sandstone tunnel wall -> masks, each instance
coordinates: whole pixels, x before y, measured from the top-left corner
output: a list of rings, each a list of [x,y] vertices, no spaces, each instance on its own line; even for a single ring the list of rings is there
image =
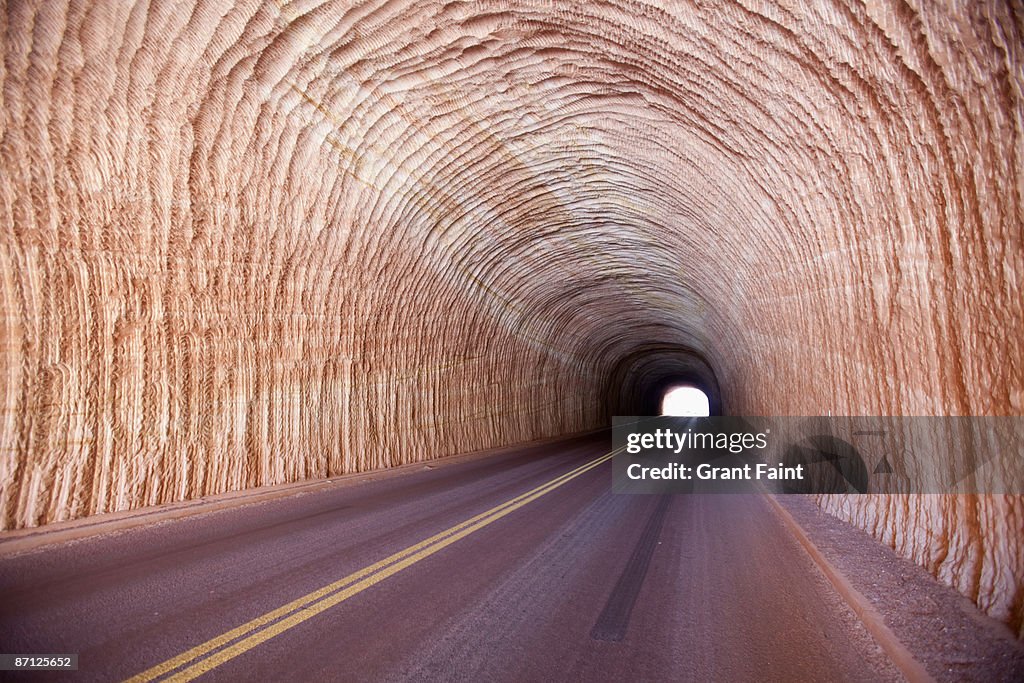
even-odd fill
[[[7,0],[2,17],[0,179],[0,523],[8,529],[249,487],[367,469],[602,426],[610,415],[650,403],[646,391],[677,374],[714,379],[725,411],[736,414],[1020,414],[1024,405],[1022,274],[1024,12],[1009,2],[758,2],[380,2],[200,0],[194,3]],[[875,533],[1020,629],[1023,598],[1020,500],[827,498],[822,504]]]

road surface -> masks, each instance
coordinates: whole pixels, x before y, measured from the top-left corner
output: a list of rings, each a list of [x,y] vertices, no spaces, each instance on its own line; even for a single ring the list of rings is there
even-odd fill
[[[135,529],[0,559],[0,653],[78,653],[78,672],[1,674],[5,680],[158,680],[289,681],[442,680],[446,681],[877,680],[894,677],[893,669],[762,497],[735,495],[628,496],[612,494],[608,432],[599,435],[525,447],[493,455]]]

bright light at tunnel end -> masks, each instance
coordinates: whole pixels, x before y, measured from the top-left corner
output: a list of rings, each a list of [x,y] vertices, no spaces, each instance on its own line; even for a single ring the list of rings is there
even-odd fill
[[[706,417],[710,415],[710,407],[709,400],[706,394],[698,388],[690,386],[681,386],[668,390],[663,397],[661,409],[661,414],[665,416]]]

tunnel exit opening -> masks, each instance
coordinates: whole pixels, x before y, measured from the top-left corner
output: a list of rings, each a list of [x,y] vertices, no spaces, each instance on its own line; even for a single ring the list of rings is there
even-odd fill
[[[668,416],[704,417],[710,416],[710,402],[706,393],[697,387],[687,385],[671,387],[665,392],[661,405],[661,415]]]

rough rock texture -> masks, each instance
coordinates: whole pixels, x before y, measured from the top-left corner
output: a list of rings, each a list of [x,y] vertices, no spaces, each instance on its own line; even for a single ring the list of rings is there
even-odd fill
[[[1024,15],[1018,3],[966,1],[591,2],[219,1],[189,3],[7,0],[2,17],[0,187],[0,505],[3,527],[18,527],[248,487],[367,469],[604,425],[610,415],[637,412],[672,378],[689,377],[710,387],[724,410],[736,414],[1020,414],[1024,408],[1022,203],[1024,199]],[[823,500],[822,504],[876,533],[1020,629],[1024,602],[1020,499],[922,498]]]

